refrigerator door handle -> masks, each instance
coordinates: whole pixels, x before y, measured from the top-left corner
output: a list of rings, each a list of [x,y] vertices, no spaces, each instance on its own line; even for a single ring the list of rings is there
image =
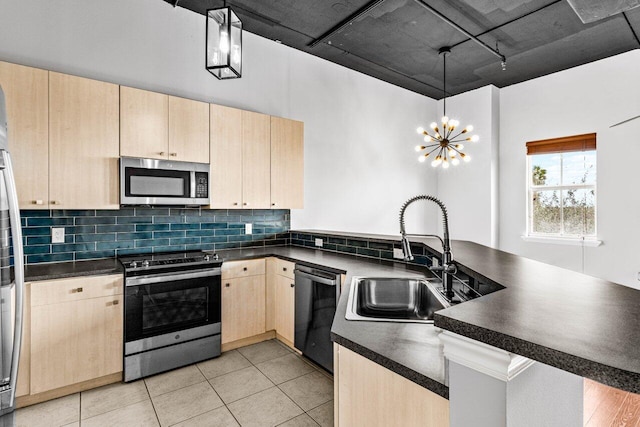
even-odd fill
[[[23,325],[24,283],[24,262],[23,249],[20,214],[11,157],[8,151],[2,149],[1,153],[4,161],[4,173],[3,174],[6,186],[14,257],[15,295],[16,306],[15,308],[14,341],[11,364],[11,372],[10,383],[11,391],[10,400],[12,407],[15,401],[18,367],[21,349]]]

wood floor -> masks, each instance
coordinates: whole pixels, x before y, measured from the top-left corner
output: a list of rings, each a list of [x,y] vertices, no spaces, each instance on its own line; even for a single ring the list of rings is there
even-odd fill
[[[584,427],[640,427],[640,395],[627,392],[606,386],[590,380],[585,379],[584,384]]]

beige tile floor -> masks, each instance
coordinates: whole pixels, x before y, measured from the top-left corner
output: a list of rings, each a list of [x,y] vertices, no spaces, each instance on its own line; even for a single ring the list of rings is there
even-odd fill
[[[330,376],[277,341],[272,340],[223,353],[219,358],[196,364],[127,384],[119,383],[64,397],[18,410],[16,414],[17,426],[23,427],[80,426],[94,427],[115,426],[193,426],[214,427],[249,426],[326,427],[333,426],[333,382]]]

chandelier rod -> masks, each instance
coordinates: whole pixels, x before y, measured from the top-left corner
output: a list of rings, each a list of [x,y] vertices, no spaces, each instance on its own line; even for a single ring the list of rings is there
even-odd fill
[[[500,58],[502,63],[506,64],[506,57],[498,51],[492,48],[485,43],[477,37],[472,34],[431,6],[427,4],[421,0],[415,0],[417,3],[454,28],[468,37],[487,50],[499,58]]]

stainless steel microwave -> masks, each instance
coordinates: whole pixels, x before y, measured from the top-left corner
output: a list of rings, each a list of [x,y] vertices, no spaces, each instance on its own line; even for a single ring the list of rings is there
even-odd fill
[[[138,158],[120,157],[120,205],[206,205],[210,204],[209,189],[209,164]]]

